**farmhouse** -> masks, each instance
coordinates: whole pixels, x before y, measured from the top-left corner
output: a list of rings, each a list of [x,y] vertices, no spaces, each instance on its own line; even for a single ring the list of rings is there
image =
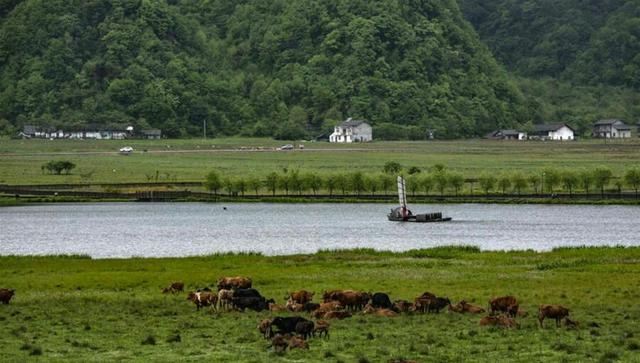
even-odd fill
[[[329,137],[330,142],[348,143],[355,142],[365,142],[372,141],[372,127],[367,122],[360,120],[354,120],[350,118],[335,127],[333,132]]]
[[[516,130],[496,130],[486,136],[486,138],[494,140],[527,140],[527,134]]]
[[[625,124],[622,120],[618,119],[606,119],[604,120],[600,120],[595,123],[593,127],[592,136],[598,138],[631,138],[631,127]]]
[[[574,134],[575,130],[571,127],[566,124],[560,123],[556,124],[540,124],[534,126],[534,130],[530,137],[531,139],[552,140],[574,140]]]

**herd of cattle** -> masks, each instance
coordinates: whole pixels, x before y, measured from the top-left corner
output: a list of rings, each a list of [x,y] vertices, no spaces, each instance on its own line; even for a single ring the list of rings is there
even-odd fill
[[[445,308],[454,313],[485,314],[487,310],[463,300],[453,305],[449,299],[426,292],[415,298],[412,302],[405,300],[396,300],[392,302],[387,294],[381,292],[373,293],[351,290],[335,290],[323,291],[322,302],[313,303],[314,292],[303,290],[287,293],[285,304],[277,304],[275,300],[264,297],[252,285],[252,279],[245,277],[223,277],[218,280],[217,292],[208,288],[200,289],[188,293],[187,299],[193,302],[197,309],[208,307],[215,309],[244,311],[247,309],[257,311],[308,313],[316,322],[300,316],[281,316],[262,320],[257,328],[265,338],[270,339],[275,350],[280,351],[297,348],[308,349],[307,339],[317,336],[328,338],[330,324],[327,320],[348,318],[357,312],[385,317],[394,317],[404,313],[438,313]],[[493,326],[511,329],[520,327],[515,318],[529,315],[520,308],[518,300],[513,296],[504,296],[491,299],[488,304],[488,314],[480,319],[479,326]],[[560,305],[540,305],[538,311],[538,322],[541,328],[546,318],[554,319],[558,328],[564,320],[565,328],[577,329],[579,324],[569,318],[569,309]],[[163,289],[163,293],[178,293],[184,291],[184,283],[175,282]]]

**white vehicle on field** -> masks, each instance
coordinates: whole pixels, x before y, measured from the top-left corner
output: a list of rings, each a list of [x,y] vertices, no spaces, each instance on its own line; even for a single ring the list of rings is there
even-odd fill
[[[128,146],[119,149],[120,154],[125,155],[131,155],[129,154],[133,153],[133,148]]]

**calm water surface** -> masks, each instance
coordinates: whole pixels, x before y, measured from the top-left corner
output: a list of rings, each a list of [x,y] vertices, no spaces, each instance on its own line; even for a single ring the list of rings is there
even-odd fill
[[[475,245],[486,250],[502,250],[523,249],[548,250],[557,246],[600,245],[640,245],[640,208],[625,206],[490,205],[475,204],[451,205],[412,205],[414,213],[440,211],[454,218],[454,222],[421,224],[388,222],[385,215],[393,205],[375,204],[225,204],[227,210],[220,204],[175,203],[100,203],[96,204],[53,204],[0,208],[0,255],[87,254],[97,258],[141,256],[185,256],[227,251],[258,251],[268,255],[311,253],[321,249],[368,247],[378,249],[398,251],[442,245],[462,244]]]

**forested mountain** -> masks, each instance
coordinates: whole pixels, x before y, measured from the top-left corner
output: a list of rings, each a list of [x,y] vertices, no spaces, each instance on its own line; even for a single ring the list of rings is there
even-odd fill
[[[467,0],[458,0],[467,19],[472,23],[498,60],[519,75],[530,77],[552,77],[592,85],[603,84],[630,87],[640,91],[640,0]]]
[[[434,129],[439,137],[465,137],[479,135],[497,127],[508,127],[526,121],[529,113],[520,92],[464,19],[455,0],[295,0],[167,0],[3,0],[0,6],[0,126],[31,124],[80,127],[94,123],[105,125],[134,125],[139,128],[158,127],[171,137],[201,134],[204,120],[211,135],[239,134],[288,138],[316,135],[347,116],[370,119],[381,135],[423,137],[425,128]],[[387,127],[392,122],[401,128]]]

